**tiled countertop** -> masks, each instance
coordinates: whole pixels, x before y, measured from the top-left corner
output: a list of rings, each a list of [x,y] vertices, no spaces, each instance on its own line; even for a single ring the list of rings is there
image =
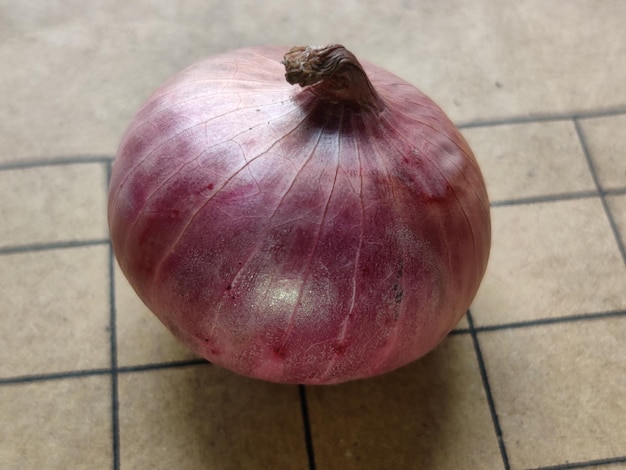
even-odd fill
[[[437,1],[338,2],[164,1],[59,2],[7,0],[0,4],[0,469],[558,469],[589,468],[626,469],[626,28],[626,3],[621,0]],[[205,363],[180,346],[137,299],[113,262],[106,224],[107,179],[120,136],[140,103],[164,79],[201,57],[236,47],[258,44],[315,44],[341,41],[360,57],[388,68],[428,93],[458,123],[481,162],[492,202],[493,244],[489,269],[471,311],[440,347],[420,361],[385,376],[331,387],[282,386],[243,378]]]

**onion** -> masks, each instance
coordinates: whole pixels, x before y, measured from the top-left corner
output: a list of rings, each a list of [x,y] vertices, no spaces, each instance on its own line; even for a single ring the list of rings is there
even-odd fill
[[[264,47],[235,50],[204,60],[179,73],[155,92],[141,108],[124,135],[112,171],[108,209],[112,245],[120,267],[141,299],[179,340],[210,362],[247,376],[280,383],[330,384],[382,374],[407,364],[432,350],[452,329],[468,309],[484,274],[490,247],[490,219],[488,198],[479,167],[468,145],[441,109],[413,86],[379,67],[358,60],[342,46],[295,47],[282,58],[285,49]]]

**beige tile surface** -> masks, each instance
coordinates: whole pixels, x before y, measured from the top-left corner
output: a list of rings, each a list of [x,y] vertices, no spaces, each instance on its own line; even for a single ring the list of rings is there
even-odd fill
[[[0,359],[0,469],[110,468],[114,470],[187,468],[300,469],[327,469],[507,469],[626,468],[625,351],[626,265],[591,175],[595,171],[623,247],[626,242],[626,30],[626,2],[615,0],[532,0],[337,2],[323,1],[111,0],[105,2],[0,0]],[[420,361],[388,375],[334,387],[308,388],[302,404],[298,387],[264,384],[205,364],[171,368],[171,362],[194,359],[142,305],[117,269],[111,283],[106,220],[106,176],[122,133],[138,106],[164,79],[202,57],[236,47],[260,44],[318,44],[344,42],[359,57],[386,67],[428,93],[462,127],[483,168],[493,203],[493,246],[488,273],[472,309],[479,347],[477,355],[466,318],[437,350]],[[563,317],[609,312],[591,321],[563,322]],[[491,411],[504,434],[502,458]],[[123,368],[111,380],[111,363]],[[481,378],[481,357],[486,365],[486,383]],[[530,322],[533,326],[510,328],[514,322]]]
[[[94,246],[59,250],[49,250],[0,256],[0,293],[3,325],[0,332],[0,377],[5,377],[110,367],[110,354],[108,266],[108,246]]]
[[[626,115],[620,116],[581,120],[581,126],[598,175],[599,181],[604,190],[619,187],[623,188],[626,184],[626,159],[624,155],[624,149],[626,149]]]
[[[111,432],[111,401],[110,376],[97,376],[0,386],[0,415],[3,424],[0,428],[0,461],[4,469],[82,469],[86,470],[110,468],[112,459]]]
[[[512,469],[532,468],[626,455],[626,421],[623,414],[626,409],[626,370],[624,362],[626,355],[626,318],[617,318],[526,328],[478,334],[485,356],[485,361],[500,422]]]
[[[468,468],[500,468],[502,463],[470,335],[454,335],[423,360],[376,379],[354,382],[333,387],[309,388],[308,395],[312,433],[318,468],[331,469],[392,468],[404,469],[415,468],[449,469]]]
[[[555,121],[549,122],[504,125],[465,129],[463,133],[472,148],[481,167],[491,201],[497,202],[515,199],[595,190],[595,186],[579,141],[574,124],[570,121]]]
[[[477,325],[500,324],[588,313],[626,309],[626,268],[617,248],[613,234],[599,198],[581,199],[499,207],[492,209],[493,229],[492,252],[487,272],[472,307]]]
[[[106,173],[103,164],[77,164],[60,166],[44,166],[33,168],[0,171],[0,216],[2,220],[0,227],[0,247],[39,243],[48,243],[74,240],[105,239],[109,236],[106,221]]]
[[[297,388],[293,386],[281,386],[243,378],[213,366],[200,365],[190,367],[123,374],[119,378],[121,468],[137,469],[166,469],[195,470],[200,468],[233,469],[308,469]]]

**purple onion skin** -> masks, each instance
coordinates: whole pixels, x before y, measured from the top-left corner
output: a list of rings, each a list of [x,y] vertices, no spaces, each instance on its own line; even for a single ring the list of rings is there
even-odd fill
[[[321,100],[312,89],[287,84],[281,59],[288,48],[264,47],[230,51],[187,68],[156,91],[139,111],[123,137],[111,176],[108,215],[113,248],[121,269],[143,302],[181,342],[209,361],[243,375],[280,383],[331,384],[383,374],[418,359],[439,344],[466,312],[485,273],[490,247],[490,218],[488,197],[479,167],[467,143],[441,109],[417,89],[386,70],[361,62],[384,105],[380,111],[360,110],[350,103]]]

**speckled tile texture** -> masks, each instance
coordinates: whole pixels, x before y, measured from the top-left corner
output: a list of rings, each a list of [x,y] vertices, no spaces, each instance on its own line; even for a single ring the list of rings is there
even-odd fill
[[[339,2],[181,0],[91,1],[0,0],[0,457],[1,469],[366,469],[544,469],[626,469],[626,79],[626,2],[619,0],[527,0]],[[379,377],[329,387],[284,386],[243,378],[205,362],[179,344],[139,300],[118,269],[109,244],[106,211],[108,177],[120,137],[140,104],[165,79],[200,58],[237,47],[265,44],[303,45],[342,42],[359,57],[391,70],[431,96],[461,128],[483,169],[492,205],[493,245],[487,275],[467,316],[436,350],[413,364]]]

